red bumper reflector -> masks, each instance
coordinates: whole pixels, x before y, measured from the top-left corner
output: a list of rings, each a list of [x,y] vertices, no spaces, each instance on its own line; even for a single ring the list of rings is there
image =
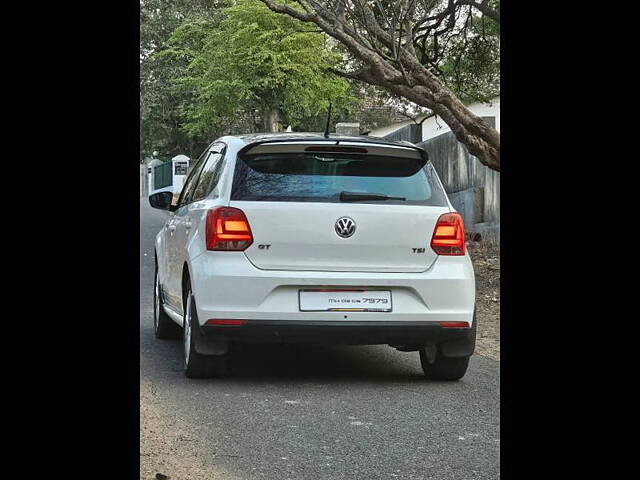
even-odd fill
[[[246,320],[232,319],[209,319],[206,323],[206,325],[217,325],[238,326],[246,324]]]
[[[447,321],[443,322],[439,322],[440,327],[447,328],[469,328],[469,323],[467,322],[462,322]]]

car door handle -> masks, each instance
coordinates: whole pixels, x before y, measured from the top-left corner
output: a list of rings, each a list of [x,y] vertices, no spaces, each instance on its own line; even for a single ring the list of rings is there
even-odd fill
[[[187,221],[185,224],[186,229],[190,229],[192,225],[191,221]]]
[[[167,227],[167,229],[168,231],[173,233],[174,232],[176,228],[175,224],[169,224]]]

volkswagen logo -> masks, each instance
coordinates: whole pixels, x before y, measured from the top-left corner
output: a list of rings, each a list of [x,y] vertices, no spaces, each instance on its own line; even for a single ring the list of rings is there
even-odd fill
[[[341,217],[336,221],[335,226],[335,230],[338,235],[343,238],[347,238],[352,236],[354,234],[356,227],[354,220],[348,217]]]

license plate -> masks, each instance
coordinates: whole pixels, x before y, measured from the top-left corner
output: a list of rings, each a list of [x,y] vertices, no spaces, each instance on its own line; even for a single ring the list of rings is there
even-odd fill
[[[385,290],[329,290],[315,289],[313,290],[299,290],[299,305],[300,311],[365,311],[388,312],[392,311],[392,304],[391,291]]]

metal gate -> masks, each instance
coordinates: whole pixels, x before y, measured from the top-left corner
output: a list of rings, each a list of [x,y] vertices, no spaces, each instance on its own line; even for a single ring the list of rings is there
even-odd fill
[[[167,187],[172,185],[173,181],[172,174],[172,162],[169,161],[162,164],[154,167],[154,190]]]

